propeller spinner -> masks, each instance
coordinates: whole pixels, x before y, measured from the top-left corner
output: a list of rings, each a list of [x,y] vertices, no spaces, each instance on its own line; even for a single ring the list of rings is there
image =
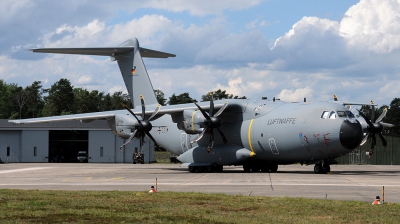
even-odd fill
[[[140,152],[142,152],[142,150],[144,142],[144,138],[146,135],[153,141],[156,146],[158,146],[158,144],[150,133],[151,128],[152,130],[152,125],[149,121],[156,116],[160,109],[161,105],[159,104],[156,109],[151,116],[147,119],[145,119],[145,103],[144,99],[142,95],[140,95],[141,104],[142,108],[141,120],[134,114],[132,110],[127,107],[126,105],[122,104],[122,106],[126,109],[134,116],[137,121],[138,122],[134,125],[135,129],[131,134],[129,138],[124,144],[120,146],[120,151],[126,145],[130,143],[132,139],[136,136],[141,139],[140,140]]]
[[[203,137],[206,132],[210,134],[210,138],[209,143],[207,149],[208,152],[210,152],[214,144],[214,129],[217,129],[222,138],[224,143],[227,143],[227,139],[223,133],[219,128],[221,126],[222,122],[221,120],[218,116],[224,111],[228,104],[227,100],[224,105],[220,108],[218,112],[214,114],[214,105],[212,93],[210,93],[210,105],[209,114],[208,114],[194,101],[195,104],[199,109],[205,118],[204,123],[206,127],[203,130],[198,136],[198,137],[191,141],[192,144],[198,141]]]

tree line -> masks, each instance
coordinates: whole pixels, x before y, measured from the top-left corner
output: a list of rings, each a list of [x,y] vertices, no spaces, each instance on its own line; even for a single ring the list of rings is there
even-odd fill
[[[20,119],[63,115],[95,112],[115,110],[123,109],[121,104],[125,104],[132,109],[132,104],[129,95],[119,91],[112,94],[108,93],[100,92],[96,90],[89,91],[83,88],[75,88],[68,79],[62,78],[47,89],[43,88],[41,81],[35,81],[30,85],[24,88],[13,83],[9,84],[0,79],[0,119]],[[167,100],[161,90],[155,90],[155,94],[159,103],[163,105],[169,104],[170,105],[176,104],[191,103],[196,100],[190,97],[189,93],[186,92],[178,95],[174,94]],[[247,97],[238,97],[221,90],[216,90],[213,95],[214,99],[235,98],[240,98],[244,99]],[[202,95],[202,101],[209,101],[209,94]]]

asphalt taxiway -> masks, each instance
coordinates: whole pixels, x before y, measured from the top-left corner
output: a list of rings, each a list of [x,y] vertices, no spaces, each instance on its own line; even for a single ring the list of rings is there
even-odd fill
[[[157,178],[157,191],[170,191],[216,193],[221,193],[239,195],[268,196],[275,197],[300,197],[321,199],[352,200],[372,202],[377,195],[382,196],[382,189],[384,185],[384,202],[400,203],[400,166],[366,165],[331,165],[332,174],[314,174],[312,166],[288,165],[279,167],[278,173],[244,173],[242,167],[225,167],[222,173],[189,173],[186,167],[182,167],[178,164],[96,164],[88,163],[84,164],[28,163],[11,163],[9,164],[0,164],[0,188],[19,189],[73,190],[94,190],[109,191],[113,190],[128,191],[148,191],[152,185],[156,185]]]

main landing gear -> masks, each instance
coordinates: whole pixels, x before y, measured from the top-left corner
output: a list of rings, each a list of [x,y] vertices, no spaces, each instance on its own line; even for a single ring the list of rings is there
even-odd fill
[[[278,168],[278,164],[273,163],[265,164],[251,164],[247,163],[243,165],[243,168],[245,172],[277,172]]]
[[[322,162],[318,162],[320,163],[315,164],[314,168],[314,172],[317,174],[325,174],[329,172],[330,172],[330,165],[326,163]]]
[[[221,165],[211,165],[209,166],[189,166],[189,172],[193,173],[198,172],[198,173],[209,172],[222,172],[223,170],[223,166]]]

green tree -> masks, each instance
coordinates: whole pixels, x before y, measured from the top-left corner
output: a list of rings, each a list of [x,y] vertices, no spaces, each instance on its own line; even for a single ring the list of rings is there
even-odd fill
[[[102,103],[104,92],[99,92],[98,90],[94,90],[90,92],[86,89],[80,88],[75,88],[73,89],[74,97],[74,107],[73,113],[82,113],[97,112],[102,110],[102,109],[103,101]]]
[[[232,94],[230,94],[226,93],[226,90],[223,90],[219,89],[213,92],[213,98],[214,100],[229,99],[246,99],[246,96],[238,97],[240,96],[235,96]],[[210,101],[210,94],[208,93],[204,95],[202,95],[202,101]]]
[[[164,94],[163,91],[162,91],[158,89],[156,90],[154,90],[157,100],[160,105],[165,106],[166,101],[168,101],[164,98]]]
[[[105,94],[102,100],[102,103],[100,111],[108,111],[113,110],[112,105],[112,98],[108,92],[106,95]]]
[[[386,117],[384,120],[384,122],[393,124],[395,126],[392,128],[387,128],[384,130],[388,130],[389,133],[395,135],[399,136],[400,134],[400,98],[395,98],[391,101],[390,106],[390,108],[387,113]]]
[[[198,102],[197,101],[193,99],[188,95],[190,94],[186,92],[179,95],[175,95],[175,93],[170,97],[169,98],[168,104],[171,105],[179,104],[192,103],[194,101]]]
[[[4,82],[3,81],[0,85],[0,95],[1,93],[0,99],[1,117],[5,119],[12,119],[19,118],[19,107],[17,102],[16,101],[17,97],[15,96],[22,88],[19,87],[15,84],[8,84]]]
[[[123,106],[122,108],[121,104],[125,104],[126,105],[130,108],[134,107],[133,106],[132,103],[128,94],[122,93],[122,91],[118,91],[120,92],[115,92],[111,97],[111,110],[116,110],[123,109]]]
[[[46,90],[49,96],[44,97],[45,103],[46,103],[43,110],[43,114],[46,116],[63,115],[72,113],[73,110],[74,100],[73,86],[71,84],[69,80],[63,78],[52,85],[50,89]]]
[[[28,96],[28,100],[26,104],[27,109],[26,110],[26,114],[23,115],[24,118],[33,118],[41,116],[41,112],[44,106],[43,96],[42,98],[43,91],[41,83],[41,81],[34,81],[31,85],[26,87],[25,90]]]
[[[14,104],[18,113],[14,115],[21,119],[24,112],[24,114],[26,113],[22,110],[26,110],[26,105],[28,101],[28,95],[26,91],[21,87],[17,87],[12,90],[13,100]]]

